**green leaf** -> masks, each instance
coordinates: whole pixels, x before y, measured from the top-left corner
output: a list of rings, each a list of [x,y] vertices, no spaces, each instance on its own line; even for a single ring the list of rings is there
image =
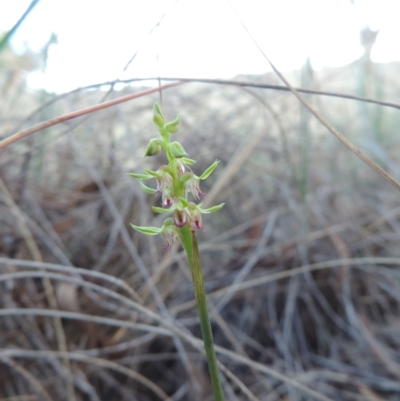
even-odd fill
[[[204,180],[208,178],[209,176],[215,169],[219,163],[219,162],[217,159],[211,166],[206,169],[200,177],[201,180]]]
[[[196,162],[195,160],[183,157],[182,159],[181,157],[182,162],[188,165],[195,164]]]
[[[148,169],[144,169],[145,172],[150,176],[156,178],[157,178],[161,175],[157,172],[155,172],[153,171]]]
[[[139,232],[149,235],[156,235],[160,233],[161,231],[161,229],[160,228],[152,227],[142,227],[131,224],[132,228]]]
[[[159,207],[154,206],[153,205],[152,210],[157,213],[164,214],[170,213],[174,210],[171,210],[171,208],[167,209]]]
[[[222,204],[211,207],[207,209],[201,209],[201,213],[213,213],[219,210],[223,207],[225,203],[222,203]]]
[[[129,173],[127,174],[133,178],[138,179],[142,179],[146,180],[152,178],[152,176],[150,175],[141,174],[133,173]]]
[[[143,191],[149,194],[155,194],[157,191],[155,189],[148,187],[140,181],[140,185]]]

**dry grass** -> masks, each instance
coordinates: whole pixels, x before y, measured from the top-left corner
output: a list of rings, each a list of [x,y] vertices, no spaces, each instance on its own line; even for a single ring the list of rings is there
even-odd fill
[[[205,220],[205,230],[200,235],[201,250],[217,348],[223,371],[223,384],[228,400],[398,400],[400,396],[400,272],[400,209],[398,193],[326,132],[298,104],[290,93],[195,83],[163,92],[165,114],[172,119],[178,111],[182,116],[181,139],[191,158],[199,160],[194,169],[198,174],[217,158],[222,162],[212,177],[207,203],[227,202],[224,210]],[[152,105],[158,96],[150,95],[51,128],[11,145],[1,152],[0,253],[0,334],[0,398],[10,400],[211,400],[211,390],[201,343],[189,272],[180,249],[162,253],[162,239],[140,235],[129,228],[129,224],[160,225],[159,216],[152,214],[149,204],[157,202],[125,174],[130,171],[140,172],[143,165],[157,167],[164,159],[142,159],[147,140],[157,134],[151,120]],[[399,178],[399,155],[396,131],[400,117],[396,110],[340,99],[309,97],[310,101],[337,127],[395,177]],[[0,132],[4,136],[53,117],[104,101],[107,91],[80,91],[61,98],[23,92],[17,83],[2,96],[7,106],[0,111]],[[323,71],[308,84],[313,88],[342,88],[353,67],[347,67],[331,78]],[[124,91],[108,93],[107,100],[138,90],[127,87]],[[392,85],[382,91],[383,100],[391,101]],[[277,83],[269,74],[259,81]]]

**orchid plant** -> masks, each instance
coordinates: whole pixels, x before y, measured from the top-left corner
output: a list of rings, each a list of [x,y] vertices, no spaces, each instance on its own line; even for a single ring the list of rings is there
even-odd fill
[[[170,137],[179,130],[180,122],[180,116],[170,122],[166,122],[160,107],[157,102],[153,109],[153,121],[158,126],[161,138],[151,138],[144,156],[153,156],[159,154],[162,149],[165,153],[169,164],[161,166],[156,172],[145,168],[145,174],[130,173],[131,178],[140,179],[140,185],[145,192],[150,194],[161,195],[161,207],[152,206],[154,212],[164,214],[172,214],[172,217],[167,217],[161,228],[132,226],[136,231],[150,235],[163,234],[166,240],[166,249],[170,249],[174,242],[180,242],[185,250],[191,271],[200,322],[209,368],[215,400],[220,401],[224,400],[220,379],[207,306],[206,297],[196,235],[196,230],[203,229],[202,215],[215,212],[221,209],[225,203],[205,209],[200,204],[188,200],[189,192],[195,202],[206,195],[200,190],[200,181],[207,179],[217,166],[220,161],[216,161],[199,176],[195,175],[189,166],[196,162],[189,158],[181,143],[176,141],[171,142]],[[147,186],[142,181],[156,178],[157,184],[156,190]]]

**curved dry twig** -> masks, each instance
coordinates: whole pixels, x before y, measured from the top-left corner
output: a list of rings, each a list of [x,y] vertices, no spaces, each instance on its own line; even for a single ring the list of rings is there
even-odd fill
[[[58,124],[93,112],[97,111],[137,98],[156,92],[177,86],[182,84],[184,82],[176,82],[164,85],[159,87],[153,88],[137,93],[125,96],[92,106],[57,117],[41,123],[22,131],[0,141],[0,149],[2,149],[13,143],[18,141],[32,134],[40,131],[44,129]]]

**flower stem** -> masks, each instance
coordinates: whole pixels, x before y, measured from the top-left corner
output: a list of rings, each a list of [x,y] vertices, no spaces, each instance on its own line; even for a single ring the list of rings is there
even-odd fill
[[[212,331],[207,307],[206,296],[202,271],[198,248],[197,240],[195,232],[191,230],[190,226],[186,225],[180,229],[180,237],[184,248],[186,252],[192,274],[195,295],[200,322],[203,339],[207,357],[215,401],[224,401],[224,397],[219,375],[218,364],[215,353]]]

